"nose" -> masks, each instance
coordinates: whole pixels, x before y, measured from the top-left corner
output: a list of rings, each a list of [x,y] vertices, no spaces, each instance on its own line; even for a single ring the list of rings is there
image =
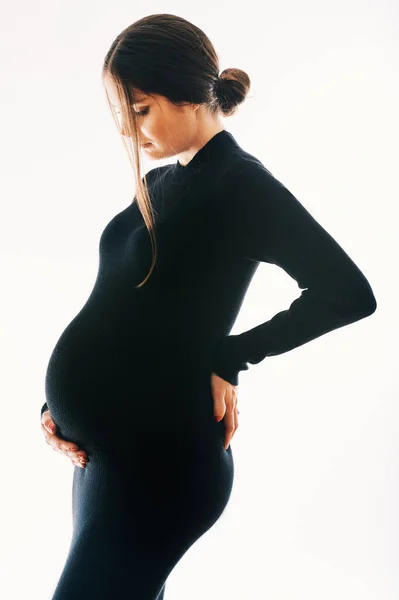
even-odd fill
[[[128,132],[125,127],[122,121],[120,121],[120,132],[123,137],[126,137],[131,138],[132,136],[128,134]],[[146,143],[147,143],[147,140],[143,139],[138,131],[138,142],[139,146],[141,146]]]
[[[131,138],[132,136],[128,134],[127,130],[122,126],[121,125],[120,131],[121,135],[125,137]],[[147,140],[141,139],[139,135],[138,139],[138,143],[140,147],[141,146],[146,143],[147,143]]]

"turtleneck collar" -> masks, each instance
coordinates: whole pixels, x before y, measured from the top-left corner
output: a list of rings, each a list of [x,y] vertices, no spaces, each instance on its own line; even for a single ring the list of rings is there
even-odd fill
[[[210,138],[206,144],[200,148],[197,152],[187,164],[186,166],[181,165],[179,161],[177,160],[174,167],[175,173],[182,174],[187,174],[195,170],[200,169],[204,164],[211,163],[218,160],[218,157],[222,157],[223,154],[228,147],[234,146],[238,145],[233,135],[227,130],[223,129]]]

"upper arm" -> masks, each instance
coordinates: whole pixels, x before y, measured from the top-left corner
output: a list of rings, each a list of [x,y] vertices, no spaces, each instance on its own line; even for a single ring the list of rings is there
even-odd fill
[[[300,288],[310,288],[321,291],[333,288],[338,292],[350,294],[359,290],[368,294],[371,290],[367,281],[357,266],[338,243],[293,194],[290,190],[267,170],[262,164],[249,163],[231,174],[227,184],[232,200],[227,199],[229,226],[236,237],[236,247],[242,256],[254,260],[272,263],[284,269],[290,276],[296,280]]]

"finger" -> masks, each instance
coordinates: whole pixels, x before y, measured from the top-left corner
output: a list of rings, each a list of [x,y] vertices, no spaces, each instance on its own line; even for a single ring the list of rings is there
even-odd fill
[[[238,428],[238,415],[239,413],[237,401],[237,387],[234,387],[231,392],[230,400],[228,406],[227,410],[231,410],[233,414],[234,429],[231,431],[229,439],[227,439],[227,430],[226,433],[226,449],[227,449],[235,433]]]
[[[60,440],[58,444],[60,451],[64,453],[71,459],[75,459],[80,460],[82,459],[87,460],[87,454],[84,450],[80,449],[74,443],[68,442],[63,441],[65,440]]]
[[[239,426],[238,421],[238,417],[239,411],[236,404],[234,408],[235,427],[235,431],[237,430]]]
[[[86,457],[86,454],[84,450],[79,450],[78,445],[72,442],[66,441],[54,434],[50,433],[42,423],[42,429],[46,438],[46,442],[52,446],[58,451],[67,453],[70,452],[77,453],[81,454]]]
[[[221,421],[225,415],[226,409],[226,401],[225,403],[226,390],[217,392],[219,391],[213,390],[214,406],[214,416],[217,421]]]
[[[225,449],[227,450],[235,431],[235,414],[234,407],[230,406],[226,411],[224,419],[225,421]]]
[[[45,411],[42,416],[42,423],[45,428],[52,434],[56,432],[56,425],[53,420],[49,412],[50,411]]]
[[[56,437],[55,435],[50,433],[43,423],[42,422],[41,427],[45,437],[45,439],[48,444],[52,444],[52,440]]]
[[[225,423],[225,449],[227,450],[233,436],[235,429],[235,417],[236,395],[234,388],[227,392],[225,397],[226,401],[226,412],[224,417]]]
[[[71,460],[79,460],[79,461],[83,460],[87,460],[87,457],[83,451],[78,451],[66,450],[65,453]]]
[[[77,451],[68,449],[65,445],[54,443],[53,445],[53,449],[58,452],[66,456],[77,466],[85,466],[88,461],[87,454],[82,450]]]
[[[69,453],[69,455],[72,461],[76,461],[78,464],[78,466],[82,465],[86,465],[88,461],[88,457],[86,453],[83,451],[79,451],[77,452],[73,452]]]
[[[87,461],[83,459],[81,460],[80,460],[75,457],[71,459],[73,464],[78,467],[83,468],[85,468]]]

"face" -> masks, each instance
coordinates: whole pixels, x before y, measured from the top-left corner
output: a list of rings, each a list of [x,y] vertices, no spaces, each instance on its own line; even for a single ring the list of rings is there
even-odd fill
[[[219,119],[211,118],[201,105],[176,106],[165,97],[157,94],[150,96],[135,88],[136,103],[132,107],[136,114],[139,140],[141,144],[151,141],[151,145],[141,149],[149,159],[161,159],[179,155],[179,162],[184,166],[207,140],[223,128]],[[104,82],[111,102],[114,106],[121,121],[121,116],[116,91],[111,80],[104,75]],[[122,122],[121,127],[121,133],[125,136]]]

